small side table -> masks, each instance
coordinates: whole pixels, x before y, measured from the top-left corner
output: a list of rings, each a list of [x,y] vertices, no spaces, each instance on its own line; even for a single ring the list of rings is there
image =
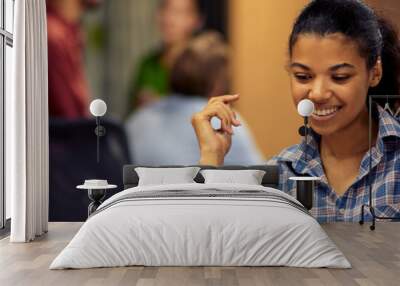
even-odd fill
[[[98,207],[102,204],[104,199],[106,195],[106,191],[109,189],[113,189],[117,187],[116,185],[112,185],[108,184],[106,180],[85,180],[85,183],[76,187],[78,189],[86,189],[88,192],[88,196],[91,202],[88,207],[88,217],[94,212],[96,211]]]

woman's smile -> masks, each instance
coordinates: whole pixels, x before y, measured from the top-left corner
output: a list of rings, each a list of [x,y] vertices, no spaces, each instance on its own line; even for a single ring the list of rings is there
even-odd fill
[[[315,132],[322,136],[341,133],[348,130],[356,131],[359,122],[365,119],[366,105],[366,96],[368,92],[372,72],[368,69],[364,58],[360,55],[356,42],[348,39],[344,34],[335,33],[322,37],[315,34],[307,34],[299,36],[293,47],[290,66],[291,84],[294,103],[306,97],[315,103],[315,110],[309,119]]]
[[[313,113],[311,117],[312,117],[312,120],[317,121],[327,121],[332,119],[337,116],[337,115],[340,111],[342,107],[340,106],[331,106],[333,107],[325,108],[316,108]]]

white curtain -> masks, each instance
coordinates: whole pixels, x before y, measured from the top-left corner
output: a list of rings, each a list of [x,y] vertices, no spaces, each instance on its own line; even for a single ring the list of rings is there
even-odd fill
[[[6,187],[11,189],[11,242],[28,242],[48,231],[48,177],[49,170],[48,163],[48,124],[47,57],[47,30],[45,0],[17,0],[15,4],[15,19],[14,50],[15,63],[13,75],[14,93],[6,98]]]

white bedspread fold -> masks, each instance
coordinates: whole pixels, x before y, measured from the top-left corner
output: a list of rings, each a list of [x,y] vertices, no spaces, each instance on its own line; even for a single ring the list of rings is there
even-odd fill
[[[99,207],[98,212],[87,220],[72,240],[51,264],[50,269],[105,267],[136,265],[155,266],[280,266],[350,268],[350,264],[341,252],[330,239],[314,218],[301,208],[295,199],[278,190],[261,186],[221,184],[179,184],[173,185],[137,187],[126,190],[110,198]],[[199,196],[191,196],[194,191]],[[166,195],[166,191],[173,195]]]

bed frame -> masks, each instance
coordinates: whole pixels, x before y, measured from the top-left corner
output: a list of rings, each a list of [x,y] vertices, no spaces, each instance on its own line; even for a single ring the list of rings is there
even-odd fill
[[[250,166],[234,165],[229,165],[218,167],[202,165],[190,165],[193,166],[199,167],[202,169],[210,169],[233,170],[240,170],[251,169],[262,170],[267,171],[263,178],[262,183],[263,186],[270,187],[278,189],[279,183],[279,170],[277,165],[254,165]],[[150,166],[128,165],[123,166],[123,179],[124,189],[130,188],[134,187],[138,185],[139,178],[135,170],[136,167],[162,167],[166,168],[181,167],[186,167],[181,165],[161,166]],[[199,183],[204,183],[204,179],[200,173],[198,173],[194,180]]]

